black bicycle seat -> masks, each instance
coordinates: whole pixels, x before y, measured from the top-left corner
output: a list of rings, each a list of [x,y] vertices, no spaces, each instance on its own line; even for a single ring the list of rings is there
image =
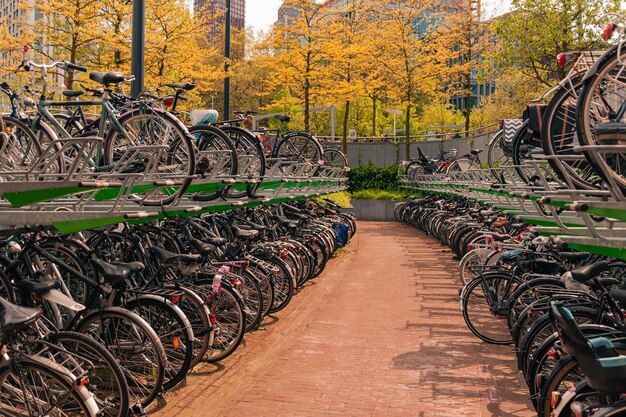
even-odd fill
[[[163,264],[173,264],[177,262],[180,262],[188,264],[198,263],[202,262],[202,256],[198,254],[182,254],[174,253],[158,247],[152,247],[151,250],[156,259]]]
[[[84,94],[85,93],[81,90],[64,90],[63,92],[62,90],[62,95],[66,96],[71,98],[78,97]]]
[[[275,119],[280,121],[283,122],[288,122],[290,121],[292,117],[290,115],[280,114],[279,114],[274,116]]]
[[[135,273],[141,271],[145,269],[145,265],[141,262],[136,261],[134,262],[110,262],[111,265],[113,265],[121,267],[125,267],[129,269],[130,273]]]
[[[90,261],[95,270],[100,274],[107,283],[114,285],[122,281],[130,275],[130,269],[125,266],[115,265],[104,261],[99,259],[91,259]]]
[[[239,239],[246,240],[250,240],[254,239],[259,236],[259,231],[255,230],[246,230],[236,226],[232,226],[231,229],[232,230],[235,237]]]
[[[216,252],[217,251],[217,247],[211,244],[201,241],[203,240],[195,239],[191,239],[190,243],[197,252],[204,257],[205,257]]]
[[[609,292],[609,295],[620,304],[625,307],[626,307],[626,290],[616,288],[612,288]]]
[[[97,82],[106,86],[110,84],[116,84],[125,81],[125,75],[119,72],[91,72],[88,77],[93,81]]]
[[[227,244],[228,243],[228,239],[219,237],[209,237],[205,240],[213,245],[222,246]]]
[[[571,261],[581,261],[586,259],[589,257],[589,253],[585,252],[559,252],[558,255],[560,259]]]
[[[481,149],[471,149],[470,154],[475,155],[477,155],[483,152],[485,150]]]
[[[572,278],[578,282],[585,283],[595,277],[598,277],[600,274],[608,269],[610,265],[607,261],[598,261],[600,262],[593,263],[571,271]]]
[[[26,280],[26,279],[18,282],[17,284],[18,288],[25,290],[40,297],[48,293],[53,289],[57,289],[61,288],[61,282],[58,280],[48,280],[40,281]]]
[[[0,332],[7,333],[21,329],[28,326],[38,318],[40,314],[40,310],[38,309],[22,307],[15,305],[0,297]]]

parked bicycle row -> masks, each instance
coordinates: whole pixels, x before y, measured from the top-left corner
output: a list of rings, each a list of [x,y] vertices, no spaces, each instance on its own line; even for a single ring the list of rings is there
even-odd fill
[[[462,314],[469,329],[478,337],[487,343],[507,345],[513,344],[518,366],[528,386],[531,400],[539,416],[621,415],[626,409],[622,397],[626,367],[626,357],[621,342],[626,335],[623,320],[626,304],[626,266],[624,262],[584,252],[566,250],[558,240],[539,236],[533,228],[506,213],[470,200],[454,197],[432,196],[401,203],[396,208],[396,217],[436,238],[441,244],[449,246],[460,261],[460,277],[464,286],[460,292]]]
[[[176,387],[199,363],[223,361],[239,347],[246,333],[257,329],[268,315],[284,309],[307,281],[320,275],[335,250],[346,244],[356,231],[356,220],[329,201],[306,200],[287,204],[235,210],[223,213],[104,228],[63,237],[47,227],[34,227],[5,231],[2,241],[4,255],[0,256],[0,336],[5,355],[0,370],[0,414],[31,416],[65,415],[70,416],[117,416],[138,415],[161,394]]]
[[[608,25],[604,35],[607,40],[614,30],[621,34],[617,45],[605,52],[584,51],[559,56],[560,63],[571,66],[568,76],[536,102],[550,98],[548,105],[530,104],[523,119],[504,121],[500,132],[490,144],[487,154],[488,166],[482,170],[476,149],[470,156],[454,159],[428,160],[424,156],[406,166],[403,182],[406,187],[423,191],[426,197],[401,203],[396,208],[396,217],[431,235],[450,248],[460,261],[460,277],[464,286],[460,292],[461,310],[468,328],[486,343],[513,345],[517,364],[528,386],[531,401],[539,416],[616,416],[625,414],[626,357],[623,346],[626,299],[626,225],[625,192],[623,170],[623,133],[626,128],[624,90],[624,23]]]
[[[27,211],[34,210],[52,212],[60,206],[75,212],[90,211],[86,219],[109,217],[114,214],[135,217],[154,217],[159,210],[189,209],[214,205],[221,201],[262,200],[327,192],[329,187],[342,187],[345,180],[346,157],[337,150],[324,151],[320,142],[308,132],[296,131],[284,132],[290,119],[289,115],[275,115],[282,127],[274,131],[267,129],[249,131],[242,127],[247,113],[237,113],[238,119],[219,122],[215,111],[182,112],[177,108],[185,99],[184,93],[194,88],[193,84],[168,84],[164,87],[172,94],[165,94],[158,90],[148,91],[135,98],[124,95],[122,85],[131,80],[119,72],[91,72],[88,78],[102,87],[62,91],[66,101],[54,101],[49,98],[48,73],[55,71],[87,71],[83,67],[67,62],[52,62],[46,65],[24,60],[20,67],[27,71],[40,71],[38,91],[32,86],[21,88],[2,83],[0,89],[10,98],[12,113],[3,116],[0,149],[5,156],[0,163],[0,191],[6,211],[26,218],[20,223],[10,223],[15,216],[1,216],[4,224],[31,224]],[[47,214],[50,223],[64,221],[68,218],[57,210],[57,214]],[[97,115],[87,113],[93,107],[98,109]]]

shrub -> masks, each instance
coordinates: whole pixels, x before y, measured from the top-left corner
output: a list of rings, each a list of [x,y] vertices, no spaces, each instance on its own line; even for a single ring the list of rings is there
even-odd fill
[[[355,167],[348,173],[349,183],[349,192],[355,192],[367,189],[392,190],[399,190],[399,184],[398,169],[395,165],[385,168],[377,168],[371,161],[368,165]]]

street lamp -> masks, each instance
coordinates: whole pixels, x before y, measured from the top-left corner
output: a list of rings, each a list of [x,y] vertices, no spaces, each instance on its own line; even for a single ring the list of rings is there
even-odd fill
[[[396,140],[397,132],[396,126],[397,126],[396,120],[397,116],[402,114],[403,112],[402,110],[392,109],[387,109],[386,111],[391,114],[393,114],[394,124],[394,130],[393,128],[394,134],[394,141]]]

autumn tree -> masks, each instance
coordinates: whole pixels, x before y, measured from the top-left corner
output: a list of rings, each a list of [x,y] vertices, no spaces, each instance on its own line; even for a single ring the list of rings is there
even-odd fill
[[[596,48],[599,42],[598,27],[602,23],[608,12],[620,10],[620,0],[556,0],[546,1],[524,0],[512,0],[513,11],[495,21],[495,32],[502,42],[502,52],[499,57],[501,65],[508,67],[513,65],[518,67],[522,72],[548,86],[552,86],[556,80],[565,76],[564,71],[557,66],[556,55],[562,52]]]
[[[398,7],[393,0],[384,0],[377,3],[376,12],[379,20],[375,36],[376,46],[381,52],[376,61],[384,71],[391,97],[395,97],[402,104],[405,114],[405,142],[407,158],[410,158],[411,123],[413,112],[417,110],[442,88],[449,72],[448,62],[451,55],[443,38],[438,35],[439,26],[435,24],[441,17],[435,6],[430,0],[406,0]]]
[[[465,107],[464,112],[465,118],[464,122],[466,134],[468,136],[471,124],[473,88],[489,79],[491,64],[490,60],[493,55],[495,41],[491,28],[493,20],[483,20],[480,1],[476,0],[452,0],[447,9],[442,34],[449,40],[453,55],[452,64],[453,75],[450,90],[453,94],[463,96]]]
[[[109,32],[102,27],[103,13],[101,0],[42,0],[34,3],[35,11],[45,17],[35,21],[34,25],[30,30],[30,37],[43,40],[46,44],[40,46],[49,51],[52,56],[59,60],[66,59],[73,63],[80,64],[84,55],[86,55],[91,47],[103,41],[109,36]],[[65,76],[65,87],[72,90],[75,77],[75,71],[70,68]]]
[[[268,38],[269,46],[274,52],[271,62],[271,70],[268,81],[268,91],[277,91],[286,86],[291,90],[293,94],[300,97],[302,101],[304,118],[304,128],[309,131],[310,125],[310,117],[312,104],[320,92],[320,80],[323,75],[323,34],[324,28],[322,24],[325,10],[317,5],[311,0],[288,0],[288,4],[294,7],[298,12],[297,18],[288,24],[276,24]]]
[[[378,65],[371,59],[371,55],[373,47],[372,30],[376,23],[372,18],[371,0],[349,0],[346,6],[328,10],[327,15],[321,23],[325,26],[323,48],[324,73],[323,86],[325,98],[331,102],[343,102],[343,152],[347,154],[347,139],[351,108],[351,104],[365,95],[369,72],[375,71]]]

